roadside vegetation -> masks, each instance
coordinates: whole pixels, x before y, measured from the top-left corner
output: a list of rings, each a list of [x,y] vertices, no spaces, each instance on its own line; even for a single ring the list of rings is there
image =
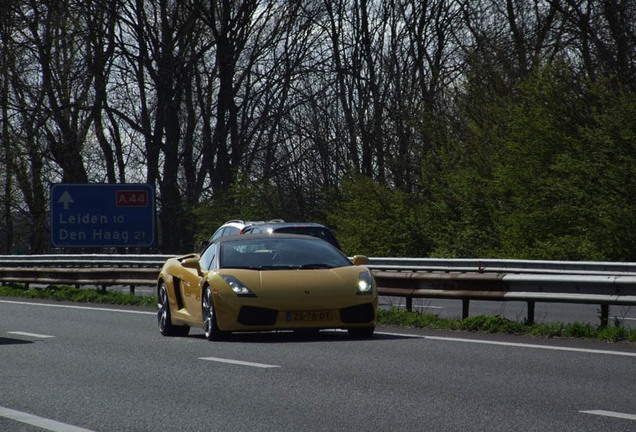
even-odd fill
[[[7,284],[0,287],[0,297],[14,297],[36,299],[41,299],[82,303],[90,303],[141,306],[157,306],[157,298],[153,296],[137,296],[131,293],[120,293],[120,292],[97,289],[90,289],[56,285],[52,285],[42,288],[32,288],[28,289],[22,284]]]
[[[154,187],[157,205],[157,252],[169,254],[189,253],[227,219],[313,221],[330,225],[346,253],[394,257],[495,258],[612,261],[636,261],[636,50],[636,3],[632,1],[533,0],[327,1],[234,0],[230,1],[119,0],[2,1],[0,30],[0,254],[51,253],[49,185],[59,183],[143,183]]]
[[[378,322],[382,324],[409,327],[449,330],[459,330],[475,332],[500,333],[520,335],[528,335],[540,337],[583,338],[596,339],[611,342],[628,341],[632,342],[636,341],[636,329],[629,329],[622,326],[618,320],[607,326],[595,326],[588,323],[577,322],[569,324],[558,323],[540,324],[529,324],[513,321],[497,316],[488,316],[484,315],[474,316],[459,320],[439,317],[433,314],[422,314],[418,312],[411,312],[393,307],[389,310],[380,310]]]
[[[448,318],[442,318],[432,314],[423,314],[394,307],[388,310],[380,309],[378,320],[379,324],[407,327],[494,333],[538,336],[536,337],[586,338],[612,342],[619,342],[623,341],[636,342],[636,329],[629,329],[622,326],[618,320],[607,326],[594,326],[588,323],[579,323],[565,324],[561,323],[541,324],[529,324],[513,321],[497,316],[491,316],[479,315],[460,320]],[[52,300],[72,302],[155,307],[158,299],[154,296],[138,296],[131,293],[122,293],[108,290],[79,288],[53,285],[43,288],[35,288],[27,289],[21,284],[7,284],[0,287],[0,297],[9,297]]]

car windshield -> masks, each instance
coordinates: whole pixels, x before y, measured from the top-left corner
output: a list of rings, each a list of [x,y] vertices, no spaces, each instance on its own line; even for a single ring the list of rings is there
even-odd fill
[[[241,268],[261,270],[312,269],[322,269],[347,266],[352,265],[346,256],[329,244],[319,239],[307,238],[263,238],[253,239],[246,237],[242,239],[221,242],[220,246],[219,263],[219,268]]]

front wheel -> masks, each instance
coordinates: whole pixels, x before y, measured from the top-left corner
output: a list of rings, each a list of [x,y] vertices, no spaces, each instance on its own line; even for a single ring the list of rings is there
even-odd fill
[[[205,338],[210,341],[220,340],[226,337],[227,333],[220,330],[218,327],[212,294],[210,287],[206,285],[202,298],[202,307],[203,327]]]
[[[189,332],[189,326],[178,326],[172,324],[170,312],[168,292],[165,283],[162,283],[159,290],[157,319],[160,333],[164,336],[186,336]]]
[[[348,329],[348,332],[351,337],[361,339],[365,339],[370,338],[374,335],[375,325],[372,326],[367,327],[363,327],[353,328]]]

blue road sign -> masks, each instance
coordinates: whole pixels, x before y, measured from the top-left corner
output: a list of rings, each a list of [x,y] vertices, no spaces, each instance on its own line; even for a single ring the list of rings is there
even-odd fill
[[[149,184],[70,184],[60,183],[50,185],[51,242],[53,247],[153,247],[155,243],[155,201],[154,190]]]

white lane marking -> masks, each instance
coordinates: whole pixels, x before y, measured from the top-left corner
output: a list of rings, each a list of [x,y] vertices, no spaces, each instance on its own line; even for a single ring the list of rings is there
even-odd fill
[[[373,334],[379,335],[383,335],[399,337],[412,338],[418,338],[422,339],[427,337],[423,335],[410,334],[406,333],[385,332],[379,332],[377,331]]]
[[[4,417],[8,419],[38,427],[49,431],[58,432],[93,432],[90,430],[70,425],[22,412],[2,407],[0,407],[0,417]]]
[[[234,364],[262,368],[278,368],[281,367],[277,365],[273,365],[258,363],[248,362],[236,360],[219,358],[213,357],[204,357],[199,359],[201,360],[212,361],[216,362]]]
[[[448,341],[471,343],[496,345],[527,348],[574,352],[585,353],[611,355],[636,357],[636,352],[626,352],[606,350],[600,350],[555,346],[507,342],[480,340],[442,337],[428,336],[424,336],[426,339]]]
[[[418,335],[384,332],[376,332],[376,334],[383,334],[393,336],[439,340],[474,343],[488,344],[506,346],[513,346],[529,348],[554,350],[612,355],[636,357],[636,353],[605,350],[582,349],[576,348],[528,344],[501,342],[482,340],[427,336],[422,336]],[[37,303],[14,301],[0,300],[0,303],[16,304],[74,309],[95,310],[101,311],[151,315],[155,316],[157,312],[150,312],[120,309],[102,308],[98,308],[83,306],[60,305],[41,303]],[[279,367],[277,366],[269,366],[272,367]]]
[[[56,336],[38,334],[34,333],[25,332],[17,331],[10,331],[6,333],[10,334],[24,336],[38,338],[53,338]]]
[[[60,308],[71,309],[92,310],[110,312],[128,313],[133,314],[151,315],[156,316],[156,312],[141,311],[135,310],[131,310],[111,308],[104,308],[85,306],[63,305],[43,303],[39,303],[16,301],[0,300],[0,303],[14,304],[45,307]]]
[[[607,350],[600,350],[579,348],[556,346],[507,342],[473,339],[431,336],[397,333],[375,332],[377,334],[410,338],[417,338],[443,341],[469,343],[504,346],[539,349],[574,352],[609,355],[636,357],[636,352],[626,352]]]
[[[590,410],[588,411],[580,411],[580,413],[590,414],[594,415],[624,419],[636,421],[636,415],[603,410]]]

